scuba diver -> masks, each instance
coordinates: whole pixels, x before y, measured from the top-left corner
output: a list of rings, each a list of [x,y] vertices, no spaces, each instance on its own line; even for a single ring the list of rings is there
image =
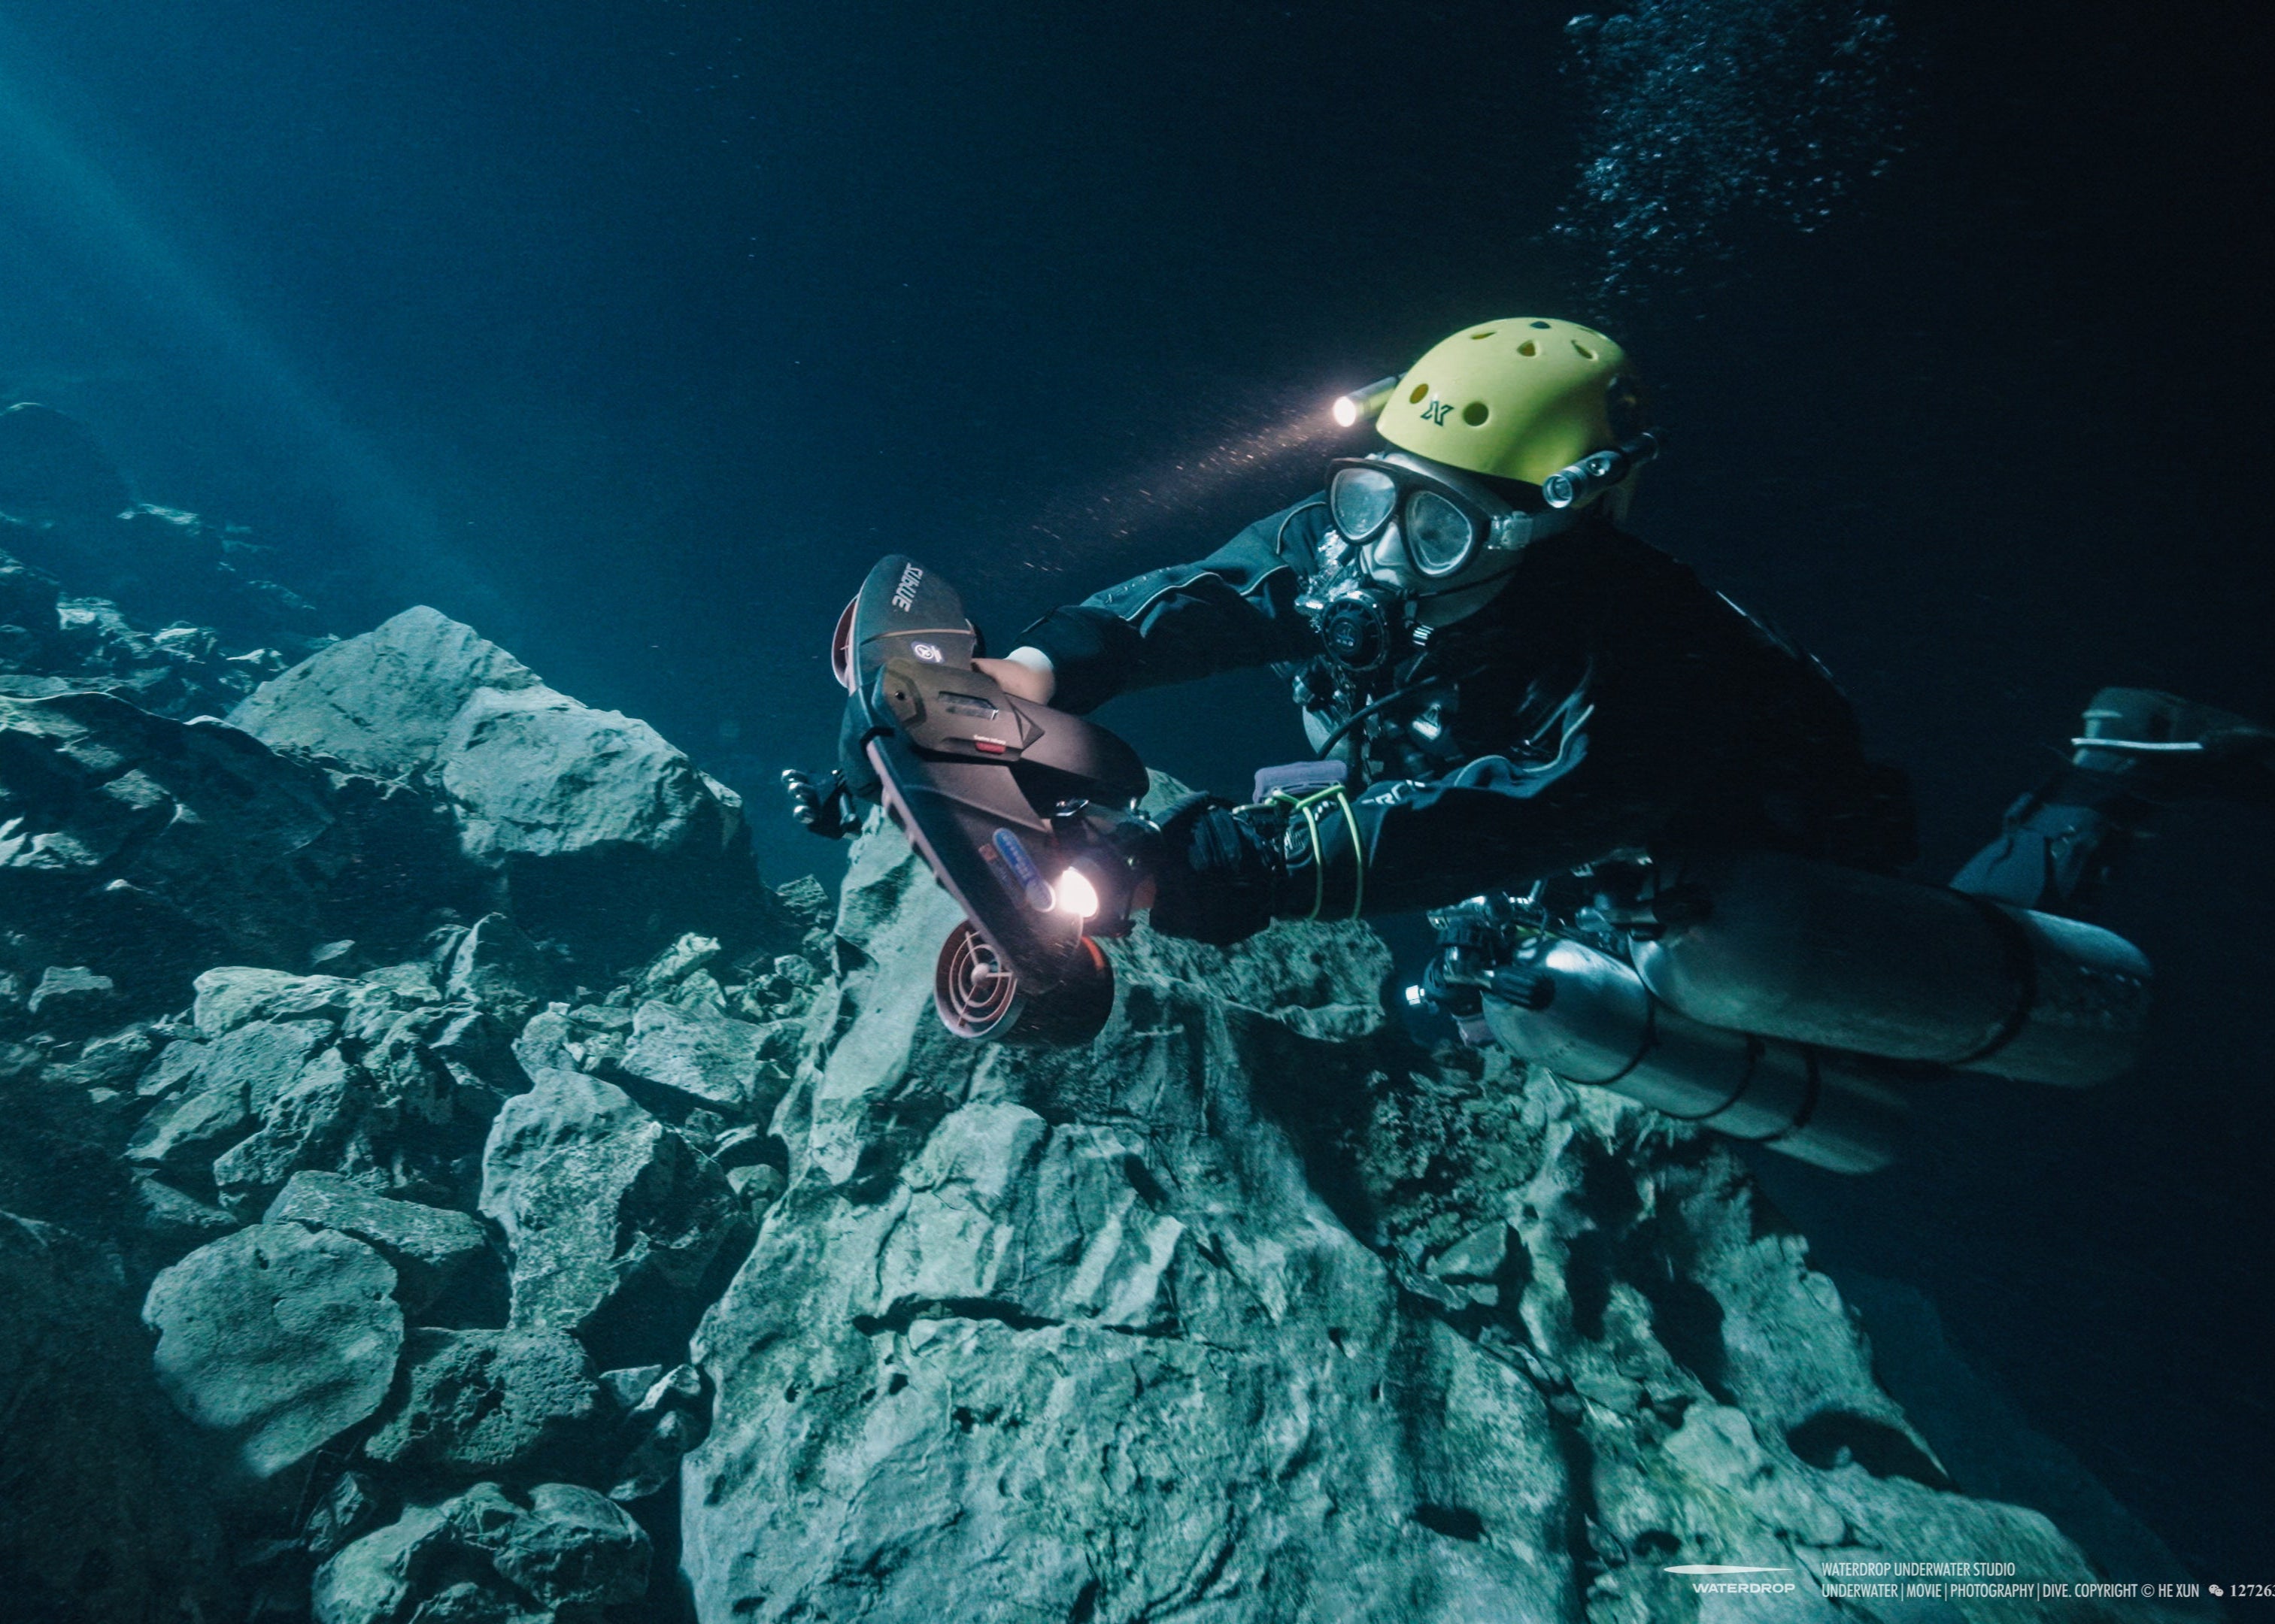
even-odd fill
[[[1660,449],[1635,371],[1614,340],[1575,322],[1526,316],[1471,326],[1438,344],[1403,374],[1337,403],[1343,422],[1372,413],[1383,448],[1330,462],[1325,491],[1253,524],[1204,560],[1153,571],[1043,616],[1006,656],[967,663],[1030,719],[1083,715],[1122,693],[1269,663],[1289,681],[1317,760],[1261,772],[1251,803],[1192,794],[1143,825],[1129,900],[1160,932],[1227,946],[1282,918],[1343,918],[1431,909],[1440,947],[1409,1000],[1452,1016],[1462,1036],[1828,1167],[1863,1171],[1886,1160],[1907,1075],[1951,1066],[2075,1084],[2099,1081],[2130,1063],[2144,1007],[2149,967],[2128,942],[2070,918],[2158,804],[2204,794],[2275,803],[2275,732],[2149,690],[2106,689],[2089,706],[2068,766],[2009,810],[2002,833],[1946,888],[1893,878],[1916,853],[1906,778],[1865,753],[1853,710],[1820,664],[1623,525],[1640,471]],[[790,774],[801,821],[832,833],[840,803]],[[894,725],[852,681],[854,745]],[[878,792],[857,748],[847,754],[851,789]],[[918,842],[950,888],[933,842]]]

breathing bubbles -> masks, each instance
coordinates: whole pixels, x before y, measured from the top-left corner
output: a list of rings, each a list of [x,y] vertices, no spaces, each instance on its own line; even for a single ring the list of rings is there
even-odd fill
[[[1613,294],[1732,257],[1742,222],[1765,218],[1805,232],[1818,228],[1861,182],[1883,171],[1900,149],[1904,98],[1900,49],[1892,19],[1848,0],[1642,0],[1615,14],[1576,16],[1565,28],[1585,109],[1582,174],[1556,230],[1599,255],[1601,291]]]

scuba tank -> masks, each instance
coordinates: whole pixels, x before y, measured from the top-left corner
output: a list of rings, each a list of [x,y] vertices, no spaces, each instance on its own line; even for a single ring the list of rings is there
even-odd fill
[[[2108,1080],[2134,1063],[2143,1035],[2151,971],[2136,948],[2107,930],[1946,889],[1781,854],[1757,851],[1660,874],[1578,906],[1531,895],[1481,896],[1432,914],[1440,947],[1408,1001],[1451,1015],[1466,1042],[1499,1044],[1575,1084],[1606,1087],[1665,1114],[1840,1173],[1871,1172],[1891,1160],[1908,1112],[1901,1084],[1949,1069],[2079,1087]]]

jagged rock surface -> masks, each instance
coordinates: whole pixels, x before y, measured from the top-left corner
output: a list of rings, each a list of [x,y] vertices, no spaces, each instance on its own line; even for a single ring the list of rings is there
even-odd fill
[[[510,656],[427,611],[426,676],[388,662],[403,640],[291,637],[292,601],[240,575],[250,545],[183,514],[91,508],[65,462],[13,455],[39,435],[88,449],[52,419],[19,412],[0,423],[0,540],[121,591],[164,590],[276,634],[241,654],[238,634],[181,624],[148,633],[116,602],[75,596],[45,570],[0,555],[0,1095],[11,1130],[0,1137],[0,1484],[41,1487],[0,1492],[0,1586],[39,1616],[103,1624],[182,1616],[284,1621],[344,1605],[344,1617],[684,1623],[674,1585],[647,1585],[653,1537],[676,1550],[676,1460],[707,1426],[709,1391],[685,1361],[687,1328],[737,1259],[775,1172],[761,1119],[787,1079],[794,1033],[827,966],[828,898],[810,881],[777,897],[756,885],[732,800],[644,728],[547,691]],[[518,1058],[550,1035],[590,1090],[614,1093],[597,1148],[624,1174],[613,1225],[492,1227],[477,1214],[492,1125],[533,1084]],[[696,1046],[661,1085],[618,1068],[644,1004],[661,1001],[742,1044]],[[510,1273],[598,1280],[598,1307],[578,1326],[510,1326]],[[214,719],[297,656],[335,653],[256,707],[283,750]],[[382,1534],[431,1523],[366,1610],[341,1601]],[[300,700],[329,692],[398,706],[339,753],[337,709],[298,715]],[[414,714],[426,680],[449,690],[423,733]],[[558,1167],[511,1182],[524,1193],[575,1183]]]
[[[1425,1055],[1382,1028],[1375,992],[1387,964],[1372,935],[1352,928],[1278,927],[1230,955],[1139,935],[1115,952],[1122,986],[1113,1021],[1086,1051],[961,1046],[940,1034],[929,1010],[929,958],[955,915],[894,834],[877,833],[857,853],[840,925],[844,970],[815,1011],[818,1048],[775,1120],[790,1143],[790,1178],[737,1282],[703,1323],[698,1354],[719,1391],[713,1433],[688,1460],[684,1561],[705,1619],[1291,1620],[1677,1620],[1712,1611],[1666,1565],[1737,1561],[1794,1568],[1921,1549],[1993,1551],[2044,1576],[2090,1577],[2085,1560],[2036,1513],[1962,1497],[1871,1375],[1868,1352],[1835,1292],[1724,1151],[1621,1102],[1461,1054]],[[1838,1616],[1803,1589],[1781,1616]]]

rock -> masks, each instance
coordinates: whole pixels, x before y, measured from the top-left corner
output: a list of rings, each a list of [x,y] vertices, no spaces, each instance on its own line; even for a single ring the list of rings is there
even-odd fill
[[[691,933],[684,934],[635,976],[632,985],[636,993],[652,997],[662,994],[691,975],[705,969],[719,957],[722,948],[717,939]]]
[[[317,1570],[311,1593],[315,1624],[547,1624],[558,1608],[593,1608],[637,1599],[645,1593],[651,1549],[645,1532],[607,1499],[572,1484],[539,1484],[523,1503],[492,1484],[480,1484],[439,1507],[409,1507],[397,1522],[358,1540]]]
[[[242,1221],[214,1204],[200,1199],[147,1174],[138,1174],[133,1182],[134,1201],[131,1221],[166,1253],[173,1258],[243,1227]]]
[[[407,1314],[417,1315],[458,1286],[489,1259],[488,1237],[479,1222],[466,1213],[381,1197],[348,1177],[321,1171],[295,1172],[261,1220],[270,1225],[290,1222],[342,1232],[374,1247],[397,1271],[397,1296]]]
[[[194,979],[193,1022],[206,1037],[216,1039],[251,1022],[320,1017],[334,1023],[347,1008],[353,983],[331,975],[298,976],[274,970],[251,966],[222,966],[202,971]]]
[[[412,1332],[406,1345],[404,1374],[364,1449],[374,1461],[467,1479],[549,1463],[560,1466],[594,1412],[600,1392],[588,1358],[579,1343],[563,1333],[548,1331],[456,1331],[424,1329]]]
[[[132,1089],[161,1046],[161,1040],[146,1027],[137,1025],[87,1042],[69,1069],[72,1081],[80,1086]]]
[[[302,1531],[302,1545],[308,1553],[319,1561],[329,1558],[378,1525],[384,1517],[381,1492],[374,1479],[366,1473],[351,1470],[342,1472],[310,1514]]]
[[[225,1208],[247,1217],[267,1206],[298,1171],[336,1168],[347,1163],[351,1144],[377,1098],[370,1075],[330,1048],[266,1103],[259,1129],[214,1160],[212,1172]]]
[[[708,1430],[703,1419],[688,1412],[674,1410],[657,1416],[645,1437],[628,1453],[617,1469],[608,1496],[617,1502],[629,1502],[650,1497],[677,1483],[682,1458],[702,1441]]]
[[[226,1092],[241,1097],[254,1115],[264,1114],[330,1043],[336,1028],[329,1018],[248,1022],[231,1028],[214,1042],[175,1042],[165,1050],[146,1091],[193,1095]]]
[[[508,691],[537,686],[540,679],[506,652],[430,608],[418,607],[397,615],[370,633],[334,645],[261,686],[231,714],[230,722],[283,752],[332,757],[359,770],[397,780],[431,769],[454,718],[475,692],[485,688]]]
[[[312,1584],[311,1607],[315,1624],[405,1624],[429,1575],[455,1549],[442,1507],[408,1507],[396,1522],[355,1540],[318,1567]]]
[[[812,876],[806,874],[775,888],[775,895],[789,915],[804,929],[827,928],[835,910],[835,903],[827,888]]]
[[[262,1128],[262,1119],[295,1084],[333,1032],[329,1021],[253,1023],[236,1029],[212,1044],[178,1041],[169,1046],[143,1083],[142,1091],[168,1099],[137,1128],[125,1152],[130,1162],[200,1181],[220,1159]],[[278,1159],[277,1134],[229,1169],[265,1167]]]
[[[656,1493],[676,1480],[680,1458],[708,1435],[709,1417],[706,1389],[700,1372],[690,1364],[659,1374],[627,1411],[617,1430],[623,1458],[608,1498],[624,1503]]]
[[[768,1054],[770,1033],[766,1028],[713,1012],[652,1001],[638,1006],[630,1042],[620,1063],[630,1075],[679,1091],[740,1119],[762,1121],[770,1116],[790,1081],[789,1070]]]
[[[393,1300],[394,1271],[374,1250],[346,1235],[284,1225],[258,1225],[210,1243],[157,1275],[143,1305],[143,1320],[160,1334],[154,1359],[160,1385],[179,1410],[200,1426],[223,1434],[244,1471],[259,1479],[272,1477],[374,1413],[387,1394],[404,1337],[403,1312]]]
[[[203,1180],[215,1159],[253,1131],[258,1123],[241,1089],[218,1087],[197,1091],[160,1107],[145,1119],[130,1138],[125,1152],[127,1160],[142,1167],[193,1180]]]
[[[786,1181],[782,1170],[769,1164],[758,1163],[732,1167],[728,1174],[730,1185],[741,1195],[754,1214],[760,1214],[778,1198],[785,1187]]]
[[[100,975],[84,966],[50,967],[45,970],[27,1001],[30,1013],[49,1027],[82,1029],[100,1017],[101,1011],[116,998],[117,985],[110,977]]]
[[[1767,1562],[1798,1567],[1936,1548],[1992,1551],[2046,1579],[2091,1576],[2083,1556],[2035,1513],[1962,1498],[1886,1393],[1840,1296],[1721,1147],[1617,1099],[1469,1054],[1425,1054],[1386,1024],[1378,997],[1387,955],[1364,930],[1281,925],[1228,953],[1149,935],[1116,942],[1117,1007],[1096,1042],[1077,1052],[941,1042],[930,1011],[932,956],[954,912],[892,831],[858,842],[837,925],[846,963],[812,1017],[821,1047],[774,1118],[790,1150],[788,1183],[731,1288],[704,1318],[694,1349],[716,1393],[712,1433],[682,1465],[684,1561],[699,1618],[1209,1617],[1215,1620],[1567,1618],[1628,1624],[1693,1616],[1700,1603],[1669,1564]]]
[[[203,1475],[200,1454],[151,1381],[145,1335],[111,1256],[68,1230],[0,1213],[0,1454],[7,1487],[0,1492],[0,1568],[7,1586],[0,1614],[27,1620],[85,1620],[87,1624],[140,1624],[145,1620],[237,1617],[212,1496],[184,1491]]]
[[[489,1552],[497,1572],[543,1605],[554,1607],[599,1606],[638,1599],[646,1591],[651,1549],[647,1536],[632,1519],[608,1499],[582,1486],[552,1482],[533,1487],[525,1509],[492,1484],[479,1485],[452,1504],[451,1524],[464,1544]]]
[[[475,1002],[514,1020],[525,1016],[531,1007],[545,1001],[556,980],[555,970],[532,941],[503,915],[493,913],[478,921],[461,941],[448,971],[447,996]]]
[[[661,1364],[647,1364],[605,1371],[598,1379],[604,1396],[616,1410],[627,1415],[634,1410],[666,1373],[668,1367]]]
[[[619,845],[666,853],[685,849],[719,850],[739,828],[739,798],[712,782],[644,722],[586,707],[549,689],[533,686],[516,690],[479,689],[456,716],[439,752],[442,782],[462,811],[465,845],[476,858],[556,856]]]
[[[612,1084],[574,1072],[539,1069],[534,1088],[505,1102],[491,1129],[484,1155],[480,1211],[501,1227],[511,1252],[512,1323],[517,1328],[563,1330],[578,1334],[605,1364],[676,1354],[699,1304],[695,1295],[721,1249],[749,1232],[741,1204],[719,1169]]]

